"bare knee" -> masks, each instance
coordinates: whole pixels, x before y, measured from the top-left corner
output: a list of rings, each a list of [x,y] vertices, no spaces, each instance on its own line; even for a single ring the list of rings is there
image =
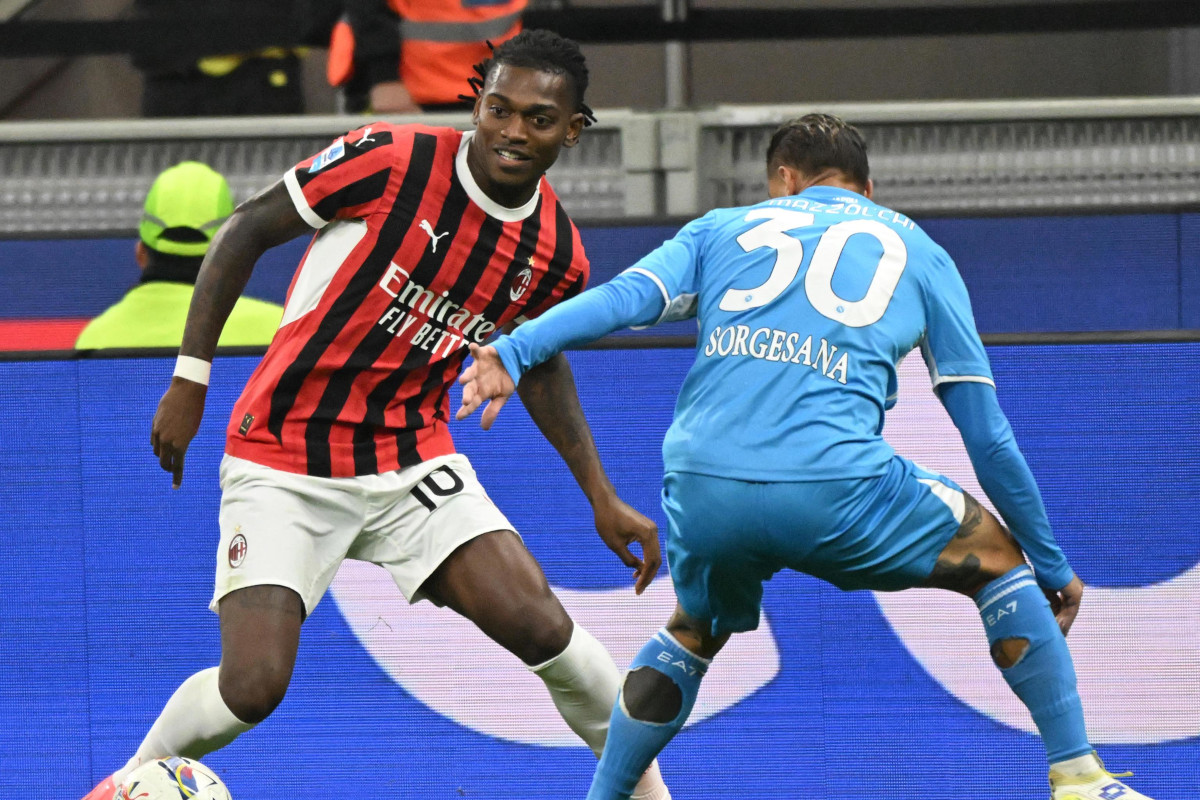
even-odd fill
[[[972,597],[987,583],[1026,563],[1021,550],[1008,530],[986,509],[968,494],[964,493],[965,505],[963,520],[955,535],[938,556],[934,569],[925,582],[927,586],[946,589]]]
[[[640,667],[632,670],[626,675],[622,690],[621,701],[628,716],[639,721],[663,724],[674,721],[682,709],[683,697],[681,688],[666,675],[650,667]]]
[[[994,662],[1000,669],[1007,669],[1017,665],[1027,652],[1029,647],[1029,639],[1016,637],[999,639],[991,644],[991,655]]]
[[[462,545],[444,561],[422,586],[423,592],[470,620],[492,639],[529,665],[541,664],[562,653],[570,642],[573,623],[551,590],[539,565],[513,531],[501,530],[477,537]]]
[[[568,647],[574,627],[573,622],[554,596],[548,593],[546,600],[526,605],[513,615],[503,634],[505,641],[499,642],[525,663],[532,665],[543,663],[562,653]]]
[[[304,603],[295,591],[281,586],[261,585],[240,589],[222,598],[220,605],[222,653],[218,684],[222,698],[233,713],[244,722],[255,723],[262,721],[280,704],[287,690],[297,652],[301,624],[304,618]]]
[[[290,660],[272,659],[267,658],[245,667],[230,667],[222,664],[219,673],[218,685],[222,699],[236,717],[246,723],[257,723],[267,718],[283,700],[290,681],[292,666]]]

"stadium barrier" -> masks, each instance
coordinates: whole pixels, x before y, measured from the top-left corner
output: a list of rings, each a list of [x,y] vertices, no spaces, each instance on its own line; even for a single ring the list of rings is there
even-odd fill
[[[912,215],[1176,210],[1200,203],[1200,97],[1067,100],[894,103],[805,106],[730,106],[694,112],[645,112],[603,109],[580,147],[566,151],[550,175],[568,210],[579,219],[593,222],[691,216],[719,205],[743,204],[765,195],[764,147],[776,124],[813,109],[836,113],[861,126],[870,148],[880,202]],[[239,201],[273,181],[287,168],[351,127],[369,123],[357,116],[1,123],[0,133],[0,237],[129,233],[135,229],[144,195],[155,174],[181,159],[199,159],[227,175]],[[465,113],[388,118],[467,127],[471,122]]]
[[[217,544],[218,464],[231,405],[258,357],[218,357],[204,423],[189,451],[183,487],[173,492],[148,447],[148,425],[173,366],[170,357],[0,362],[0,397],[0,579],[7,588],[0,602],[0,794],[75,798],[128,757],[179,681],[219,659],[217,620],[207,609]],[[1200,626],[1200,540],[1193,533],[1200,496],[1200,342],[1094,343],[989,345],[1003,407],[1042,490],[1056,536],[1089,589],[1070,641],[1094,741],[1111,767],[1136,770],[1136,787],[1159,800],[1191,799],[1200,785]],[[861,797],[958,800],[967,795],[1007,800],[1046,796],[1043,750],[1028,717],[989,662],[982,628],[972,603],[949,593],[845,594],[805,576],[784,572],[767,586],[761,629],[736,638],[709,672],[692,722],[661,758],[676,798]],[[380,569],[349,561],[306,623],[289,696],[268,722],[207,760],[241,800],[350,795],[359,800],[427,800],[452,797],[536,800],[584,796],[595,759],[568,734],[536,677],[453,614],[425,603],[409,607]],[[642,598],[632,595],[628,570],[598,541],[586,503],[559,459],[515,400],[488,434],[474,420],[451,424],[458,446],[471,458],[491,496],[517,527],[571,613],[603,641],[624,665],[674,603],[665,570]],[[623,497],[665,526],[658,505],[661,439],[691,352],[653,348],[570,353],[581,396],[605,463]],[[919,356],[901,364],[901,394],[884,434],[901,451],[980,494],[962,446],[935,399]]]

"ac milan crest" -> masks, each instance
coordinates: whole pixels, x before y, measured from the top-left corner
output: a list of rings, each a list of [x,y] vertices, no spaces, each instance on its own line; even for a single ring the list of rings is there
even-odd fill
[[[228,560],[231,567],[236,568],[244,561],[248,548],[247,540],[242,534],[238,533],[231,542],[228,551]]]
[[[527,262],[531,265],[523,269],[518,273],[510,289],[510,299],[514,302],[522,297],[530,285],[532,278],[532,268],[534,265],[534,260],[531,256]]]

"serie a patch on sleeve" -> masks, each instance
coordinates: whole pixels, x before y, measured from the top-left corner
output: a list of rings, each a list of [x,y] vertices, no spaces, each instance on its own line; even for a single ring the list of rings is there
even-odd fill
[[[342,157],[345,153],[345,142],[344,137],[340,137],[328,147],[316,156],[313,161],[308,170],[311,173],[315,173]]]

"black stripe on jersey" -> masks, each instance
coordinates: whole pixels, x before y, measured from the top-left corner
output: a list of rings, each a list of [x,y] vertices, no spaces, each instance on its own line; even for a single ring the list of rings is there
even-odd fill
[[[433,421],[424,419],[421,409],[432,393],[438,392],[434,409],[440,408],[441,398],[448,390],[446,375],[449,368],[459,369],[466,356],[466,351],[461,349],[441,363],[431,365],[419,390],[404,401],[406,427],[396,433],[396,442],[402,467],[420,460],[416,450],[416,431]],[[489,215],[481,227],[478,237],[453,287],[452,295],[462,298],[459,303],[471,296],[491,263],[503,232],[504,224]],[[513,279],[524,263],[535,248],[539,225],[536,210],[523,224],[513,260],[509,262],[493,296],[481,314],[486,320],[497,320],[511,301],[506,297]]]
[[[510,291],[516,276],[527,266],[529,258],[535,253],[542,230],[540,208],[523,221],[513,258],[505,269],[505,277],[498,286],[497,293],[493,299],[493,303],[500,299],[496,312],[497,317],[502,314],[505,306],[511,303],[511,298],[505,302],[505,293]],[[450,387],[449,383],[443,381],[439,395],[434,404],[435,417],[439,417]],[[468,353],[464,352],[457,356],[456,371],[460,371]],[[486,313],[490,314],[493,306],[490,304]],[[429,391],[436,387],[430,386]]]
[[[362,421],[356,426],[353,438],[356,475],[372,474],[378,471],[378,460],[375,452],[374,435],[385,423],[385,410],[405,382],[416,381],[422,368],[428,368],[431,353],[411,344],[399,367],[373,388],[366,401],[366,412]],[[434,230],[454,230],[456,238],[469,204],[469,198],[459,182],[453,179]],[[427,287],[434,283],[443,265],[444,258],[451,248],[446,246],[439,256],[428,247],[411,275],[411,281]],[[401,468],[421,461],[414,451],[416,429],[422,427],[421,418],[408,412],[406,407],[405,428],[414,428],[413,441],[407,445],[408,453],[402,448],[398,455]],[[376,346],[380,354],[393,341],[393,335],[382,326],[377,326],[369,335],[378,338]],[[457,281],[445,299],[460,306],[470,297],[470,290],[463,293]],[[467,271],[479,245],[477,240],[462,270]],[[480,237],[485,234],[481,228]],[[391,306],[397,306],[397,299]],[[427,373],[425,381],[430,379]]]
[[[392,136],[390,132],[379,132],[371,134],[368,138],[373,140],[362,146],[363,138],[353,144],[345,143],[343,155],[325,165],[315,172],[305,169],[298,171],[296,177],[301,189],[334,166],[342,166],[377,146],[392,144]],[[429,134],[417,134],[420,136]]]
[[[392,342],[394,337],[385,326],[376,324],[366,333],[345,362],[330,378],[315,411],[306,426],[305,434],[310,474],[315,474],[313,464],[331,469],[329,434],[358,377],[372,366]],[[465,191],[453,181],[442,206],[435,230],[457,230],[469,200]],[[443,247],[438,253],[428,246],[410,276],[410,281],[428,287],[434,281],[451,247]],[[361,443],[361,422],[354,430],[355,475],[374,474],[378,469],[372,435],[367,436],[369,444]],[[406,354],[405,364],[384,382],[398,376],[400,383],[406,376],[408,367]],[[367,416],[370,416],[372,399],[377,395],[374,389],[367,399]],[[393,258],[403,236],[403,232],[390,252]],[[404,232],[412,226],[416,218],[407,218]],[[393,299],[388,308],[399,305],[398,299]]]
[[[369,126],[364,129],[364,135],[354,142],[346,144],[347,149],[353,148],[355,152],[365,152],[374,148],[389,145],[393,142],[392,132],[386,130],[376,131],[373,126]],[[345,135],[348,136],[354,131],[350,131]]]
[[[574,281],[564,292],[562,296],[564,300],[569,299],[580,293],[586,288],[585,281],[585,275],[581,272]]]
[[[332,220],[340,208],[352,208],[380,198],[385,192],[391,172],[391,168],[385,168],[349,184],[318,202],[311,210],[323,219]]]
[[[534,313],[543,304],[565,277],[574,259],[574,241],[571,221],[561,204],[556,204],[555,227],[556,235],[554,252],[545,274],[531,293],[525,308]]]
[[[332,375],[305,432],[310,474],[315,474],[313,465],[330,466],[329,433],[355,382],[362,373],[370,368],[394,340],[394,335],[384,325],[375,324],[363,337],[343,366]],[[383,425],[383,410],[409,374],[408,353],[404,365],[374,388],[368,396],[364,420],[355,427],[353,449],[356,475],[375,474],[378,470],[373,437],[376,425]],[[462,218],[469,204],[469,198],[457,181],[452,180],[434,230],[457,230],[462,227]],[[436,250],[427,246],[415,268],[411,270],[409,281],[428,287],[434,282],[451,247],[445,246]],[[388,306],[405,310],[396,298]],[[388,256],[393,258],[399,246],[398,240]],[[405,230],[411,227],[414,219],[405,219]]]
[[[373,286],[378,283],[411,225],[412,218],[393,213],[384,223],[377,242],[345,289],[332,306],[294,361],[283,371],[272,395],[267,429],[281,442],[283,424],[305,381],[325,351],[355,313]],[[415,134],[413,143],[412,156],[396,201],[395,206],[417,208],[423,195],[432,171],[438,138],[429,134]]]

